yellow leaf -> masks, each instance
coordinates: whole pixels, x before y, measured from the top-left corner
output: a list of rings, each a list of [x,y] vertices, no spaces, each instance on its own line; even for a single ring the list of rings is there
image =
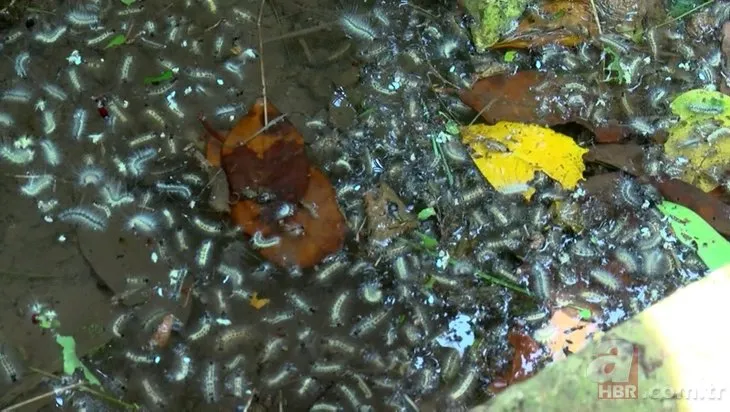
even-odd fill
[[[671,108],[674,114],[680,117],[680,121],[669,130],[669,136],[664,146],[667,157],[680,160],[685,163],[681,179],[707,192],[714,190],[718,186],[716,175],[722,174],[730,163],[730,105],[730,97],[719,92],[700,89],[695,89],[684,93],[677,97],[671,104]]]
[[[253,292],[249,300],[249,304],[253,307],[258,310],[262,308],[270,302],[270,299],[266,298],[258,298],[258,292]]]
[[[482,174],[494,188],[503,193],[522,193],[529,200],[534,192],[534,188],[528,186],[536,171],[541,171],[562,184],[565,189],[574,189],[582,176],[585,167],[582,157],[587,150],[578,146],[571,138],[547,128],[536,125],[511,122],[499,122],[494,125],[475,125],[462,127],[461,132],[463,142],[471,147],[473,160]]]

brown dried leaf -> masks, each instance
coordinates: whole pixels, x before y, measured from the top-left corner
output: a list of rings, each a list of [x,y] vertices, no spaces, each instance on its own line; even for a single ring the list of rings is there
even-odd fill
[[[552,43],[560,44],[569,47],[573,47],[598,33],[590,3],[586,1],[578,1],[560,0],[558,1],[542,1],[522,18],[516,30],[504,39],[491,47],[495,49],[504,48],[530,48],[543,46]]]
[[[692,185],[677,179],[669,179],[662,181],[652,179],[651,182],[662,194],[667,200],[684,206],[692,210],[700,216],[720,233],[726,236],[730,236],[730,206],[724,203],[713,196]]]
[[[150,344],[154,347],[164,348],[168,345],[170,337],[172,330],[172,326],[174,322],[175,318],[173,314],[166,314],[163,318],[150,340]]]
[[[415,217],[406,211],[406,206],[393,190],[391,187],[383,182],[380,186],[369,191],[364,195],[365,209],[367,218],[368,230],[368,239],[372,244],[384,246],[389,240],[417,227],[418,223]]]
[[[495,379],[489,386],[489,390],[494,393],[500,392],[510,385],[527,379],[538,369],[536,364],[542,356],[543,352],[538,343],[527,334],[513,330],[508,333],[507,340],[514,349],[512,364],[503,377]]]
[[[643,148],[637,144],[633,143],[627,143],[625,144],[605,144],[593,146],[584,156],[584,160],[587,162],[597,163],[611,166],[636,176],[640,174],[642,169],[643,155]]]
[[[230,211],[232,220],[243,228],[244,232],[250,236],[258,233],[265,238],[279,237],[279,244],[258,250],[266,259],[282,267],[296,266],[306,268],[313,266],[342,247],[347,227],[338,205],[334,188],[324,174],[311,165],[304,150],[304,139],[289,121],[280,117],[280,113],[270,102],[266,108],[260,98],[224,139],[223,143],[209,142],[207,158],[214,165],[218,155],[228,181],[230,192],[234,201]],[[243,195],[243,191],[263,192],[273,194],[273,201],[262,203]],[[276,218],[276,210],[287,202],[295,207],[294,215],[283,219]],[[264,111],[268,114],[269,125],[264,128]]]
[[[554,74],[535,71],[523,71],[515,74],[499,74],[481,79],[475,83],[471,89],[458,91],[463,102],[481,114],[487,123],[494,124],[500,121],[507,121],[536,124],[546,126],[552,126],[570,123],[577,123],[594,133],[596,142],[603,143],[615,143],[628,136],[631,129],[614,120],[609,120],[605,125],[595,126],[589,121],[590,111],[596,97],[585,96],[585,105],[569,108],[557,106],[560,99],[550,99],[551,96],[562,97],[566,94],[562,88],[569,84],[582,82],[581,78],[569,75],[559,76]]]

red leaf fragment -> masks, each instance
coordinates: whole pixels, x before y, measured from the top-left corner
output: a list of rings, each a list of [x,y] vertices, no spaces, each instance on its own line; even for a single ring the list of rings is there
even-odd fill
[[[507,336],[507,340],[514,349],[514,353],[512,363],[510,367],[502,377],[494,380],[489,386],[489,390],[495,394],[505,389],[509,385],[526,380],[536,372],[537,367],[537,363],[543,356],[543,351],[538,343],[528,335],[522,332],[514,331],[510,331]]]

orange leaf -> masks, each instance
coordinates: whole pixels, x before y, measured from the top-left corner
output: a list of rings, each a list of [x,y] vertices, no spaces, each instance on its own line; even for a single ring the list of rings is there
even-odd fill
[[[164,348],[168,345],[172,329],[172,327],[175,317],[171,314],[166,314],[163,318],[152,337],[150,340],[150,344],[157,347]]]
[[[509,35],[503,40],[491,47],[495,49],[504,48],[530,48],[543,46],[552,43],[560,44],[569,47],[573,47],[586,40],[586,38],[597,34],[597,30],[590,3],[583,1],[557,0],[559,1],[542,1],[537,5],[537,9],[521,20],[516,30]]]
[[[278,243],[262,247],[259,251],[266,259],[282,267],[311,267],[342,247],[347,227],[336,200],[336,192],[325,175],[311,164],[304,150],[304,141],[301,135],[287,119],[270,103],[265,108],[260,98],[227,135],[223,140],[222,146],[214,142],[208,144],[206,158],[214,164],[218,150],[220,162],[228,180],[231,197],[238,200],[231,206],[231,218],[250,236],[258,236],[268,239],[278,239]],[[277,211],[288,204],[295,209],[292,215],[282,218],[277,215]],[[268,126],[264,126],[264,111],[270,120]],[[271,199],[262,203],[260,196],[267,194]]]
[[[572,308],[561,308],[554,313],[548,325],[535,333],[537,339],[543,342],[549,349],[554,360],[562,359],[566,357],[565,352],[566,348],[570,353],[575,353],[585,347],[588,342],[588,339],[597,329],[596,323],[583,321],[576,310]]]
[[[258,298],[258,293],[254,292],[251,296],[249,300],[249,304],[256,309],[259,310],[265,306],[269,303],[270,303],[270,299],[266,298]]]

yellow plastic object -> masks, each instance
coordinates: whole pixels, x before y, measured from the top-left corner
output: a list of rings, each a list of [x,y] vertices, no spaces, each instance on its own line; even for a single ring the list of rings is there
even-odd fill
[[[535,190],[527,185],[534,177],[536,171],[541,171],[562,184],[565,189],[574,189],[583,176],[585,168],[582,157],[588,150],[578,146],[570,137],[541,126],[511,122],[499,122],[494,125],[474,125],[461,128],[462,141],[472,149],[472,159],[484,177],[499,191],[506,194],[521,192],[529,200]]]
[[[677,97],[671,104],[671,108],[674,114],[680,117],[680,121],[669,130],[669,136],[664,146],[666,155],[680,163],[686,163],[682,177],[685,182],[695,185],[707,193],[717,187],[717,178],[712,176],[724,171],[730,163],[730,97],[722,93],[703,89],[695,89],[684,93]]]

